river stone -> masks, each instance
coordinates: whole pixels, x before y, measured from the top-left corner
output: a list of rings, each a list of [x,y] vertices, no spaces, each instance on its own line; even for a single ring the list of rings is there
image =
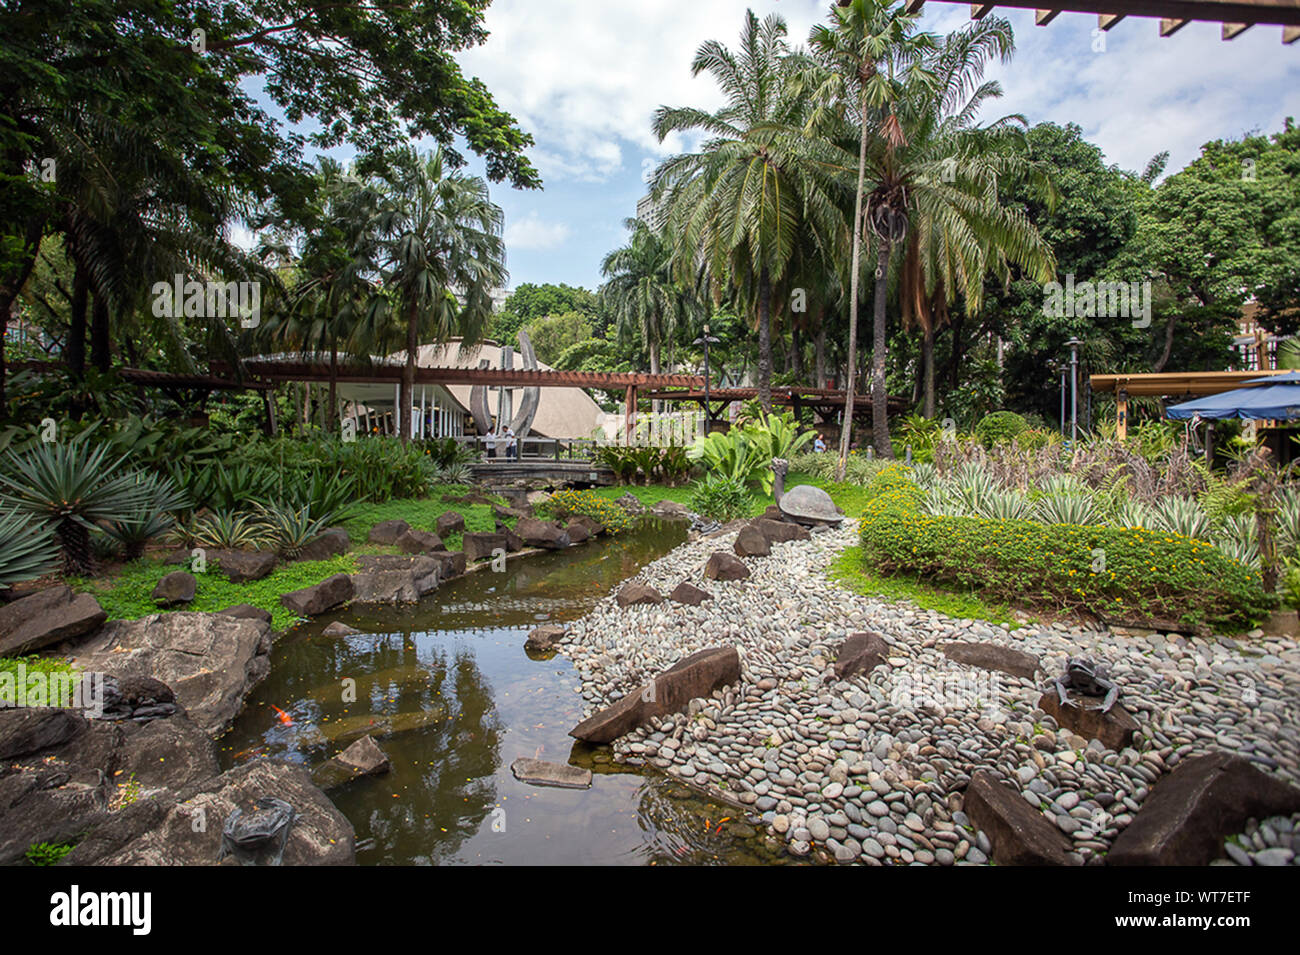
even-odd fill
[[[737,682],[740,678],[740,659],[736,647],[715,647],[693,653],[658,675],[648,684],[632,691],[615,704],[598,711],[569,732],[572,737],[594,743],[607,743],[648,722],[652,717],[685,711],[691,700],[709,696],[714,689]]]
[[[953,642],[943,645],[943,653],[949,659],[965,665],[1002,672],[1019,678],[1033,679],[1038,666],[1038,660],[1032,655],[993,643]]]
[[[87,594],[76,594],[67,586],[60,585],[42,590],[0,607],[0,656],[23,656],[64,641],[81,637],[100,627],[108,617],[95,598]]]
[[[414,554],[428,553],[446,551],[443,540],[435,534],[417,529],[408,529],[399,536],[394,543],[403,553]]]
[[[664,598],[655,588],[638,581],[633,581],[624,585],[617,595],[616,600],[619,606],[625,608],[630,606],[659,604],[663,602]]]
[[[314,784],[306,768],[286,762],[262,759],[232,769],[184,792],[184,800],[172,793],[135,801],[90,831],[60,863],[67,865],[218,865],[224,822],[237,807],[250,812],[256,799],[270,794],[289,803],[295,811],[282,860],[283,866],[312,865],[349,865],[355,862],[355,833],[350,823]],[[195,826],[196,812],[201,809],[205,826]]]
[[[842,681],[859,672],[869,672],[886,660],[889,649],[888,645],[881,634],[871,632],[859,632],[851,635],[840,645],[834,667],[835,676]]]
[[[465,531],[465,523],[463,515],[454,511],[447,511],[438,517],[435,523],[436,534],[444,538]]]
[[[229,728],[249,691],[267,676],[270,666],[268,654],[272,640],[270,625],[224,614],[183,612],[150,615],[136,620],[111,622],[78,649],[72,663],[85,672],[103,672],[124,682],[131,677],[150,677],[168,685],[193,722],[214,739]]]
[[[734,553],[742,557],[768,556],[770,552],[770,545],[763,533],[751,524],[740,529],[733,546]]]
[[[1038,708],[1053,718],[1059,726],[1069,730],[1086,739],[1096,739],[1104,746],[1117,752],[1130,745],[1138,726],[1137,722],[1119,702],[1113,705],[1109,711],[1103,713],[1100,708],[1102,700],[1071,695],[1069,704],[1061,705],[1055,688],[1043,693],[1038,702]]]
[[[391,765],[388,757],[371,736],[366,735],[352,743],[343,750],[312,771],[312,782],[323,790],[328,790],[365,775],[380,775],[390,771]]]
[[[274,552],[263,550],[245,551],[230,549],[223,549],[209,553],[209,559],[216,563],[221,573],[233,583],[244,583],[263,579],[275,569],[278,559]]]
[[[568,533],[555,524],[541,521],[530,517],[521,517],[516,523],[514,531],[524,542],[527,546],[551,549],[563,549],[571,543]]]
[[[507,541],[505,534],[495,533],[464,533],[462,540],[462,548],[469,563],[485,559],[491,559],[497,551],[508,552]]]
[[[347,553],[350,547],[350,539],[346,530],[341,527],[333,527],[328,529],[301,548],[294,559],[298,561],[315,561],[324,560]]]
[[[440,580],[445,581],[466,574],[467,564],[466,555],[461,551],[450,552],[446,551],[439,551],[426,555],[437,563],[439,567],[438,575]]]
[[[589,769],[526,757],[519,757],[511,765],[511,770],[516,779],[533,785],[575,789],[588,789],[592,781],[592,773]]]
[[[550,624],[540,626],[531,631],[525,643],[525,648],[537,651],[545,651],[553,649],[555,644],[569,632],[569,628],[561,625]]]
[[[799,524],[779,519],[775,520],[764,517],[759,517],[752,522],[752,526],[758,530],[769,543],[809,540],[811,535],[806,528]]]
[[[592,536],[588,528],[582,523],[575,521],[571,521],[566,525],[565,532],[569,537],[571,543],[576,544],[585,542]]]
[[[684,504],[666,499],[662,499],[650,508],[653,513],[660,518],[679,520],[689,520],[691,516],[690,510]]]
[[[1056,827],[1040,812],[1032,808],[1022,799],[1018,790],[1000,781],[988,770],[978,770],[973,775],[965,791],[963,810],[979,829],[987,833],[991,842],[993,859],[1001,865],[1069,865],[1067,854],[1071,847]]]
[[[334,575],[315,585],[285,594],[280,597],[281,604],[298,615],[304,617],[310,617],[330,610],[350,600],[355,595],[350,575],[341,573]]]
[[[1116,838],[1107,857],[1107,865],[1203,866],[1220,856],[1226,837],[1243,831],[1247,819],[1300,813],[1300,790],[1258,770],[1244,758],[1222,751],[1218,751],[1184,760],[1154,786],[1130,824]]]
[[[160,606],[169,607],[192,602],[196,594],[197,582],[193,575],[185,571],[174,571],[161,578],[151,593],[152,600]]]
[[[668,599],[677,603],[693,606],[699,606],[705,601],[714,599],[710,593],[684,580],[676,586],[672,592],[668,595]]]
[[[704,572],[706,577],[713,579],[726,581],[744,579],[750,577],[750,570],[740,559],[733,554],[721,551],[712,554],[707,561]]]
[[[646,513],[647,509],[636,496],[629,492],[616,499],[615,503],[625,511],[632,515],[638,515]]]
[[[371,543],[383,545],[394,545],[403,534],[410,530],[410,526],[405,520],[395,519],[377,523],[371,528],[367,540]]]
[[[321,636],[330,637],[339,637],[355,635],[362,632],[348,625],[336,620],[325,627],[321,630]]]
[[[358,557],[359,572],[351,576],[354,603],[385,604],[413,603],[436,588],[441,578],[441,564],[432,555],[419,554],[415,555],[362,555]]]
[[[586,528],[590,536],[598,536],[606,531],[605,525],[588,515],[582,514],[578,514],[573,516],[570,520],[570,525],[577,523]]]

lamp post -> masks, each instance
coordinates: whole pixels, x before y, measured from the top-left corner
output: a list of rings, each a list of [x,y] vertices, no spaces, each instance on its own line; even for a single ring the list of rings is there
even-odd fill
[[[703,345],[704,367],[704,387],[705,435],[710,432],[711,413],[709,404],[710,378],[709,345],[720,343],[720,339],[711,336],[709,325],[705,324],[703,328],[703,335],[692,341],[695,346]]]
[[[1071,349],[1070,369],[1071,373],[1070,389],[1071,393],[1071,447],[1077,442],[1077,390],[1078,376],[1077,372],[1078,362],[1078,347],[1084,343],[1078,337],[1073,337],[1064,344]]]

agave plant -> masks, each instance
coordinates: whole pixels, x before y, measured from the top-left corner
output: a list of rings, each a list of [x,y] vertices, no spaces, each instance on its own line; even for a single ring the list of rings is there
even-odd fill
[[[467,485],[472,483],[473,477],[471,469],[467,464],[457,461],[444,466],[440,470],[437,477],[438,484]]]
[[[1215,542],[1217,548],[1240,563],[1250,566],[1256,566],[1259,561],[1258,538],[1258,527],[1254,515],[1241,514],[1228,517],[1223,524],[1222,529]]]
[[[313,518],[310,505],[298,508],[282,504],[259,504],[256,514],[264,528],[267,540],[283,558],[291,560],[297,557],[304,546],[323,532],[338,516],[330,511]]]
[[[1136,500],[1128,500],[1120,503],[1115,509],[1114,517],[1111,522],[1114,526],[1125,528],[1136,527],[1150,529],[1156,527],[1156,521],[1150,507]]]
[[[176,524],[176,515],[190,506],[189,497],[183,492],[178,490],[170,478],[137,471],[133,479],[145,491],[148,503],[129,519],[106,521],[101,528],[107,537],[121,547],[123,558],[129,561],[140,557],[148,541],[167,532]]]
[[[1056,493],[1043,496],[1032,505],[1035,519],[1045,524],[1060,524],[1087,525],[1097,523],[1098,511],[1092,498],[1085,493]]]
[[[24,516],[12,511],[0,516],[0,588],[6,588],[15,583],[36,578],[55,569],[59,561],[59,549],[52,526],[29,522]]]
[[[36,444],[20,454],[9,453],[6,458],[7,473],[0,473],[0,505],[16,511],[50,527],[57,536],[62,555],[64,572],[69,575],[85,575],[93,572],[94,561],[89,532],[97,523],[135,520],[149,505],[149,489],[138,480],[138,473],[123,467],[124,458],[109,459],[105,445],[93,447],[84,440]]]
[[[271,541],[270,528],[256,515],[243,512],[222,511],[195,518],[190,524],[176,528],[176,535],[185,545],[216,549],[228,549],[261,548]]]
[[[1154,525],[1149,528],[1211,542],[1216,536],[1214,525],[1196,499],[1185,497],[1164,497],[1157,501],[1150,509]]]
[[[988,520],[1030,520],[1033,516],[1032,509],[1026,497],[1018,492],[1010,491],[993,490],[982,498],[976,510],[977,515]]]
[[[1300,489],[1293,487],[1285,487],[1278,493],[1278,506],[1276,517],[1278,544],[1279,553],[1285,556],[1295,555],[1300,549]]]

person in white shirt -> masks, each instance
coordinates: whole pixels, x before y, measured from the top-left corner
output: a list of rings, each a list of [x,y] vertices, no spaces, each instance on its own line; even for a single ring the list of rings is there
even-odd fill
[[[517,442],[515,433],[511,427],[507,426],[505,432],[506,454],[507,459],[513,459],[517,458]]]
[[[485,442],[487,458],[492,459],[496,458],[496,433],[490,430],[485,437]]]

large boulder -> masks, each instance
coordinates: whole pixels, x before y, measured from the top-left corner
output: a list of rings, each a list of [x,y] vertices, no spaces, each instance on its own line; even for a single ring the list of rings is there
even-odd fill
[[[169,607],[192,602],[196,594],[197,582],[193,575],[185,571],[173,571],[160,579],[151,593],[151,597],[158,606]]]
[[[400,537],[411,528],[405,520],[394,519],[377,523],[370,530],[367,539],[369,543],[384,545],[394,545]]]
[[[122,745],[118,754],[116,783],[136,787],[140,798],[148,798],[163,790],[179,791],[199,783],[219,773],[215,744],[203,731],[183,714],[142,723],[127,721],[117,724],[122,730]]]
[[[665,519],[678,520],[690,520],[691,512],[684,504],[663,498],[650,509],[655,516]]]
[[[362,776],[383,774],[389,772],[391,765],[388,757],[371,736],[365,735],[312,771],[313,782],[321,789],[328,790]]]
[[[444,581],[466,574],[467,564],[466,555],[461,551],[450,552],[444,551],[432,553],[427,555],[439,565],[439,579]]]
[[[857,673],[868,673],[887,659],[889,648],[883,636],[873,632],[859,632],[849,636],[840,646],[834,666],[834,672],[837,678],[843,680]]]
[[[453,511],[447,511],[438,517],[435,524],[436,533],[443,538],[459,533],[463,533],[466,529],[464,517],[460,513]]]
[[[273,619],[272,614],[267,610],[248,604],[239,604],[219,611],[221,614],[234,617],[262,622],[270,626]]]
[[[988,670],[999,671],[1018,678],[1033,679],[1039,664],[1038,658],[1027,653],[993,643],[981,642],[951,642],[943,646],[943,653],[949,659],[961,664]]]
[[[113,621],[78,649],[72,662],[84,671],[113,675],[120,681],[148,677],[167,685],[193,722],[214,739],[229,728],[249,691],[268,674],[272,631],[266,623],[219,614],[176,612],[152,615],[133,621]]]
[[[750,570],[738,557],[730,553],[720,551],[712,554],[707,561],[704,571],[705,576],[712,579],[727,581],[744,579],[750,577]]]
[[[303,618],[313,616],[335,608],[351,599],[355,593],[349,574],[340,573],[334,575],[315,585],[285,594],[280,597],[281,604]]]
[[[523,507],[506,506],[498,504],[493,504],[491,509],[494,515],[498,518],[505,520],[515,519],[516,520],[532,518],[532,506],[525,503]]]
[[[1071,864],[1067,856],[1070,847],[1062,833],[1039,811],[1030,806],[1016,789],[1000,781],[988,770],[979,770],[973,774],[964,794],[963,810],[975,825],[986,833],[992,845],[992,857],[999,865],[1058,866]]]
[[[273,571],[277,564],[277,555],[270,551],[261,550],[247,551],[224,549],[209,554],[210,558],[216,563],[220,571],[233,583],[243,583],[263,579]]]
[[[735,540],[733,547],[735,553],[742,557],[768,556],[770,552],[770,545],[767,539],[760,530],[750,523],[741,528]]]
[[[528,517],[521,517],[515,524],[514,531],[527,546],[549,549],[562,549],[570,545],[571,541],[567,532],[555,524]]]
[[[76,594],[68,587],[61,585],[42,590],[0,606],[0,656],[23,656],[64,641],[81,637],[100,627],[108,616],[92,595]]]
[[[636,496],[629,492],[618,498],[615,503],[630,515],[639,515],[647,513],[647,509]]]
[[[752,525],[770,543],[809,540],[811,536],[807,528],[799,524],[777,519],[772,519],[764,516],[753,520]]]
[[[301,548],[295,560],[302,561],[315,561],[324,560],[347,553],[350,547],[350,539],[346,530],[341,527],[333,527],[328,529]]]
[[[1105,860],[1109,866],[1204,866],[1222,855],[1226,837],[1243,831],[1247,820],[1300,813],[1300,790],[1255,768],[1247,759],[1220,750],[1184,761],[1154,786],[1131,823],[1116,837]]]
[[[569,628],[562,625],[549,624],[540,626],[531,631],[524,646],[527,650],[540,651],[547,651],[555,649],[557,643],[569,633]]]
[[[668,595],[668,599],[674,602],[692,606],[698,606],[707,600],[713,599],[710,593],[684,580],[676,586],[672,592]]]
[[[579,514],[571,517],[569,525],[580,524],[588,530],[590,536],[594,537],[604,533],[606,529],[604,525],[591,516],[583,514]]]
[[[618,702],[595,713],[570,731],[570,736],[591,743],[608,743],[646,723],[653,717],[685,711],[691,700],[708,696],[717,688],[737,682],[741,675],[739,652],[735,647],[717,647],[699,651],[685,658],[658,675],[649,683],[629,693]]]
[[[467,561],[472,562],[492,558],[497,551],[508,551],[506,534],[498,533],[464,533],[462,540],[462,549],[465,554]]]
[[[300,766],[273,760],[257,760],[211,778],[183,792],[135,802],[91,830],[61,862],[65,865],[219,865],[224,822],[237,807],[248,813],[257,799],[270,795],[288,802],[295,812],[282,859],[282,865],[346,865],[355,863],[355,833],[350,823],[312,782],[308,771]]]
[[[1100,709],[1102,700],[1071,694],[1068,704],[1062,705],[1054,688],[1041,695],[1037,707],[1055,719],[1059,726],[1069,730],[1086,739],[1096,739],[1109,749],[1119,751],[1130,745],[1139,725],[1131,714],[1118,702],[1105,712]]]
[[[413,603],[436,588],[441,578],[440,562],[427,555],[362,555],[358,557],[359,572],[351,576],[353,591],[351,600],[355,603],[388,604]]]
[[[395,544],[404,553],[412,554],[431,553],[445,551],[446,547],[442,539],[435,534],[417,529],[409,529],[396,539]]]
[[[616,597],[617,604],[622,608],[641,605],[652,605],[662,603],[665,598],[654,588],[641,582],[632,581],[622,587]]]
[[[64,744],[86,730],[88,722],[78,713],[69,709],[49,707],[18,707],[14,708],[0,708],[0,761],[25,757]]]
[[[565,533],[569,536],[571,544],[585,543],[592,536],[591,533],[585,525],[579,522],[571,520],[565,527]]]

